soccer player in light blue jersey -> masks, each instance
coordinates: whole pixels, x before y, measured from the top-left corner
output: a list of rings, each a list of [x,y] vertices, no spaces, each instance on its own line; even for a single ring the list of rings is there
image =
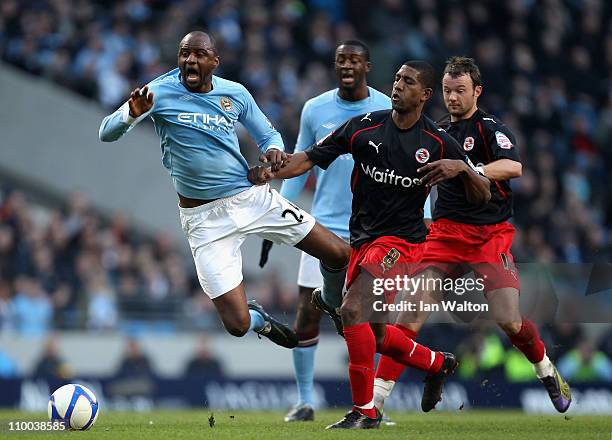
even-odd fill
[[[349,40],[338,44],[335,54],[335,71],[339,87],[326,92],[307,101],[302,110],[299,133],[295,152],[302,151],[324,138],[345,121],[359,115],[391,108],[391,101],[388,96],[368,86],[366,76],[370,69],[369,50],[363,42],[356,40]],[[298,391],[298,402],[285,417],[285,422],[313,420],[315,403],[314,394],[314,359],[319,337],[319,325],[322,313],[311,303],[312,290],[324,284],[317,259],[302,252],[297,280],[299,295],[295,327],[298,338],[298,347],[293,350],[294,367]],[[348,242],[352,199],[350,178],[355,164],[351,154],[344,154],[332,163],[326,171],[316,166],[313,170],[316,177],[316,188],[311,211],[316,220]],[[281,195],[292,202],[296,201],[308,178],[308,173],[282,182]],[[334,309],[340,307],[342,296],[326,295],[325,302]],[[265,264],[272,242],[263,242],[261,263]],[[424,215],[430,219],[430,212]]]
[[[159,77],[141,89],[135,89],[126,103],[102,122],[99,133],[100,140],[107,142],[116,141],[147,116],[151,117],[161,142],[162,162],[169,172],[178,195],[181,224],[190,245],[200,283],[204,291],[211,299],[228,333],[239,337],[252,330],[287,348],[293,348],[298,344],[295,332],[266,313],[254,300],[247,303],[243,281],[240,247],[248,235],[254,234],[274,242],[295,246],[321,260],[330,268],[332,273],[327,282],[327,287],[341,295],[343,281],[337,276],[346,272],[350,249],[343,240],[316,222],[312,216],[281,196],[267,185],[253,186],[247,178],[248,166],[240,151],[235,126],[239,121],[245,127],[262,152],[260,160],[271,165],[272,170],[278,170],[286,157],[281,136],[261,111],[246,88],[240,84],[212,75],[220,60],[213,39],[206,33],[197,31],[186,34],[179,46],[177,68]]]

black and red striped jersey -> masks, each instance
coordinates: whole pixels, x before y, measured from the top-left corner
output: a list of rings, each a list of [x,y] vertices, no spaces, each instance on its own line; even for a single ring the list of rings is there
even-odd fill
[[[442,158],[468,160],[459,143],[424,115],[408,130],[399,129],[391,117],[391,109],[361,115],[349,120],[317,144],[305,151],[309,159],[325,170],[337,157],[351,153],[355,163],[351,178],[351,185],[353,194],[352,213],[349,226],[352,246],[358,247],[365,242],[381,236],[396,236],[414,244],[424,241],[427,231],[423,221],[423,208],[429,190],[421,184],[417,169],[428,163]],[[438,185],[447,187],[467,204],[462,180],[458,177]]]
[[[499,119],[479,109],[468,119],[450,123],[450,114],[437,123],[460,144],[472,163],[476,166],[483,166],[499,159],[505,158],[520,162],[520,158],[514,135]],[[491,199],[489,203],[481,205],[470,205],[470,209],[457,212],[455,208],[456,202],[450,198],[438,196],[433,215],[433,219],[445,218],[464,223],[480,225],[501,223],[513,215],[512,189],[508,180],[491,182]]]

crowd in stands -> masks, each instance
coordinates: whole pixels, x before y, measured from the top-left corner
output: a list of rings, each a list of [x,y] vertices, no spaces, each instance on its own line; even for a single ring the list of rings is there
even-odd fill
[[[178,245],[169,233],[160,233],[154,237],[141,237],[123,214],[117,214],[106,222],[92,209],[83,194],[75,193],[69,197],[65,207],[50,209],[26,199],[23,192],[14,190],[3,191],[0,183],[0,328],[35,336],[42,335],[54,328],[70,329],[83,328],[99,331],[117,329],[138,330],[136,322],[146,321],[149,327],[168,331],[184,329],[220,329],[220,323],[208,298],[201,290],[192,261],[179,251]],[[260,303],[280,313],[293,311],[294,294],[278,277],[270,276],[265,282],[257,281],[250,283],[250,290]]]
[[[318,0],[133,0],[111,1],[79,0],[0,1],[0,56],[4,62],[59,84],[112,110],[124,101],[132,88],[142,85],[175,66],[178,41],[191,29],[205,29],[215,36],[222,62],[216,74],[245,84],[291,148],[296,139],[302,105],[308,99],[335,86],[332,65],[336,42],[354,37],[369,43],[373,65],[369,83],[387,93],[396,68],[406,59],[426,59],[441,71],[445,59],[453,54],[473,56],[481,68],[484,84],[480,107],[502,118],[517,136],[524,166],[523,177],[514,181],[516,235],[513,252],[518,261],[575,263],[609,261],[612,257],[612,179],[607,171],[612,167],[612,4],[602,0],[508,0],[504,2],[441,0],[322,1]],[[0,194],[0,329],[15,329],[26,334],[43,335],[53,328],[115,329],[142,320],[173,328],[219,328],[220,324],[196,280],[192,262],[184,258],[171,235],[139,236],[122,213],[105,220],[89,206],[84,195],[74,194],[63,207],[42,208],[30,204],[23,192],[3,188]],[[585,338],[574,341],[570,350],[555,357],[560,367],[580,375],[585,358],[603,366],[602,355],[611,358],[610,345],[598,347]],[[294,311],[295,287],[276,282],[252,280],[251,289],[263,304],[283,313]],[[473,353],[474,365],[482,368],[482,347],[489,347],[485,358],[493,367],[501,365],[494,340],[481,333],[462,345],[466,353]],[[435,120],[444,113],[439,89],[426,110]],[[466,375],[471,365],[464,362]]]
[[[605,261],[611,257],[612,204],[607,203],[612,189],[612,180],[606,171],[612,164],[612,48],[611,3],[601,0],[509,0],[502,2],[444,0],[405,2],[398,0],[365,1],[275,0],[177,0],[168,2],[157,0],[102,1],[88,0],[4,0],[0,6],[0,54],[3,60],[28,72],[42,76],[95,100],[110,111],[126,100],[130,90],[175,67],[178,42],[191,29],[206,29],[215,36],[222,62],[216,74],[244,83],[282,134],[289,148],[295,143],[301,109],[305,100],[335,86],[332,68],[334,49],[339,40],[359,37],[370,45],[373,67],[369,83],[388,93],[395,70],[406,59],[426,59],[441,71],[445,58],[457,54],[473,56],[480,65],[485,87],[480,106],[503,119],[517,135],[524,166],[524,175],[514,183],[517,224],[521,226],[514,247],[515,256],[524,261]],[[443,114],[440,92],[426,110],[435,119]]]

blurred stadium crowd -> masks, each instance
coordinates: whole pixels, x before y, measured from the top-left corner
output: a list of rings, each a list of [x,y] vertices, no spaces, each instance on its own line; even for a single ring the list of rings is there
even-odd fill
[[[106,223],[90,208],[86,198],[80,193],[72,194],[62,209],[51,209],[26,199],[23,192],[14,190],[0,191],[0,329],[16,329],[21,333],[35,336],[44,334],[52,328],[106,330],[120,328],[130,331],[146,330],[169,331],[185,329],[218,329],[220,323],[207,296],[202,294],[192,261],[179,252],[179,247],[170,234],[161,233],[154,237],[142,237],[123,214],[117,214]],[[273,276],[249,284],[249,293],[277,312],[293,312],[295,296],[291,289],[281,283],[280,278]]]
[[[288,0],[240,2],[236,0],[139,0],[117,1],[67,0],[37,0],[26,2],[7,0],[0,5],[0,51],[3,60],[34,74],[41,75],[100,102],[109,111],[122,103],[133,89],[175,66],[178,41],[191,29],[204,28],[216,35],[222,62],[217,74],[244,83],[291,147],[296,139],[301,108],[305,100],[334,86],[332,66],[335,43],[346,38],[361,38],[370,44],[374,68],[369,82],[388,93],[395,68],[407,58],[427,59],[440,69],[445,58],[456,53],[474,56],[481,67],[485,88],[480,106],[503,119],[517,134],[525,167],[524,176],[516,181],[516,221],[521,227],[513,250],[520,261],[577,261],[608,260],[612,253],[610,244],[612,179],[605,173],[612,161],[612,46],[611,3],[600,0],[509,0],[505,2],[430,0],[403,2],[398,0],[306,1]],[[442,115],[440,92],[428,107],[433,118]]]
[[[436,0],[325,1],[309,0],[133,0],[111,1],[79,0],[5,0],[0,3],[0,54],[3,61],[98,101],[108,111],[123,103],[132,88],[143,84],[175,66],[178,41],[191,29],[206,29],[216,37],[222,63],[216,74],[245,84],[291,148],[297,136],[301,108],[305,100],[335,86],[332,64],[337,41],[359,37],[370,45],[373,68],[369,83],[388,93],[395,70],[406,59],[426,59],[440,70],[449,55],[472,55],[480,65],[485,87],[479,106],[501,117],[517,136],[524,167],[523,177],[515,181],[515,221],[518,231],[512,251],[519,262],[580,262],[612,261],[612,179],[608,172],[612,161],[612,4],[601,0],[510,0],[503,2]],[[209,300],[201,293],[190,261],[184,259],[172,237],[161,234],[155,237],[138,236],[124,215],[118,214],[106,223],[88,204],[84,195],[73,194],[65,206],[44,207],[31,202],[23,192],[5,187],[0,194],[0,328],[13,328],[27,334],[43,334],[53,328],[116,329],[144,320],[163,329],[220,327]],[[278,312],[292,312],[296,288],[273,279],[264,282],[254,279],[248,292]],[[440,93],[425,109],[434,119],[444,114]],[[570,346],[580,352],[584,340],[578,339]],[[610,344],[596,353],[611,357]]]

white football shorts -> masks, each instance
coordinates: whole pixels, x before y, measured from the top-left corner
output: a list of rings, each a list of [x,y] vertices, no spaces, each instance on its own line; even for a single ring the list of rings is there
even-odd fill
[[[323,279],[320,270],[320,263],[318,259],[304,252],[301,252],[297,282],[298,286],[312,288],[312,289],[322,287],[323,283]]]
[[[303,287],[315,289],[323,286],[323,279],[320,270],[320,263],[318,259],[304,252],[301,252],[297,281],[297,285]],[[349,238],[343,238],[344,241],[349,242]]]
[[[311,231],[315,224],[315,220],[310,214],[291,203],[267,184],[252,187],[235,195],[219,199],[194,208],[183,208],[179,206],[181,225],[187,237],[195,264],[200,284],[205,293],[212,299],[216,298],[238,286],[243,281],[241,246],[248,235],[254,234],[278,244],[296,245]]]

